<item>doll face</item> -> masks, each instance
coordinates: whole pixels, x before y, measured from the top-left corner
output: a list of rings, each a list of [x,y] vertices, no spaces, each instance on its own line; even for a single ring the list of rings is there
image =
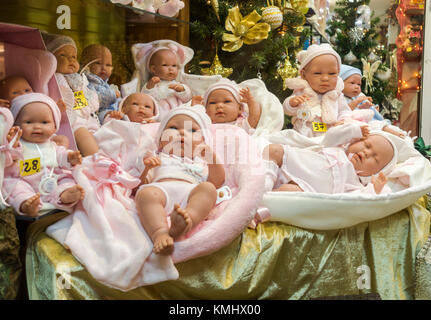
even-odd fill
[[[326,55],[321,55],[313,59],[301,72],[301,77],[307,81],[312,89],[319,94],[323,94],[330,91],[335,89],[337,84],[339,69],[338,65],[337,60],[334,55],[328,54],[324,54]]]
[[[20,111],[16,120],[16,124],[19,125],[22,130],[22,139],[29,142],[38,143],[42,143],[48,141],[51,136],[56,132],[55,121],[51,109],[45,104],[41,102],[34,102],[28,104]]]
[[[394,151],[390,142],[385,138],[379,135],[370,135],[369,137],[349,145],[347,152],[348,155],[353,154],[350,160],[352,163],[359,176],[371,176],[381,171],[392,159],[394,155]]]
[[[0,94],[1,94],[0,98],[7,99],[5,100],[11,101],[16,97],[20,96],[21,95],[33,92],[32,88],[31,87],[25,78],[19,77],[11,77],[4,80],[5,81],[0,83]]]
[[[358,96],[361,92],[361,77],[359,74],[355,74],[351,76],[344,80],[344,87],[343,94],[348,97],[351,98]]]
[[[65,45],[55,52],[54,54],[57,60],[57,68],[56,72],[64,74],[70,74],[77,73],[79,69],[80,66],[78,61],[77,60],[77,52],[75,48],[73,46],[69,45]]]
[[[101,78],[106,81],[111,76],[113,68],[112,61],[112,56],[110,51],[107,47],[98,46],[93,49],[92,55],[93,59],[98,59],[97,61],[91,64],[89,68],[91,73],[95,74]]]
[[[193,158],[197,146],[204,142],[204,140],[201,129],[196,121],[189,116],[180,114],[173,117],[168,121],[163,132],[162,131],[161,139],[159,143],[159,149],[166,153],[184,157]]]
[[[175,53],[169,50],[160,50],[155,53],[151,58],[149,65],[151,74],[158,77],[162,80],[170,81],[175,80],[178,74],[179,70],[178,59]]]
[[[206,112],[211,119],[212,123],[223,123],[235,121],[242,113],[242,107],[240,103],[238,103],[230,91],[223,89],[217,89],[212,91],[208,98],[206,106]]]
[[[146,119],[153,117],[155,112],[155,107],[154,102],[148,95],[141,93],[136,93],[129,96],[124,103],[123,108],[124,112],[132,122],[142,123]]]

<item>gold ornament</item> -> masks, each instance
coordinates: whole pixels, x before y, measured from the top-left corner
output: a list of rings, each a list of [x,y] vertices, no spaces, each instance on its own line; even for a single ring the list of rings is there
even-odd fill
[[[216,52],[212,65],[208,68],[202,68],[200,72],[204,75],[221,75],[221,76],[226,78],[230,76],[232,74],[233,70],[232,68],[224,68],[220,61],[217,53]]]
[[[278,75],[283,79],[283,90],[286,90],[287,88],[287,84],[286,80],[290,78],[293,78],[297,76],[298,70],[292,66],[292,65],[289,59],[289,58],[288,54],[284,62],[283,66],[279,67],[277,70]]]
[[[211,5],[214,11],[218,21],[220,22],[219,11],[219,4],[218,0],[208,0],[207,3],[209,5]]]
[[[268,23],[271,27],[272,29],[276,29],[282,25],[283,19],[283,15],[279,7],[275,6],[273,1],[271,0],[272,1],[267,1],[268,6],[262,9],[262,18],[264,22]]]
[[[373,83],[374,75],[379,67],[382,61],[378,60],[372,63],[372,64],[363,58],[361,58],[361,59],[363,66],[363,77],[366,81],[365,86],[365,93],[372,92],[375,90]]]
[[[255,10],[245,17],[243,17],[239,10],[239,6],[236,6],[228,11],[229,13],[225,23],[226,30],[233,33],[223,33],[222,40],[225,42],[222,48],[224,51],[233,52],[239,50],[243,44],[252,45],[250,44],[255,44],[267,38],[268,34],[271,29],[270,25],[266,23],[256,23],[262,18]]]
[[[308,11],[308,0],[290,0],[290,3],[293,9],[302,13],[302,14],[306,14]]]

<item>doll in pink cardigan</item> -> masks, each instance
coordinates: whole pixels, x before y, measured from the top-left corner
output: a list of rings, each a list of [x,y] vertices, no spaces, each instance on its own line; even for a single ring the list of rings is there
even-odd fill
[[[185,83],[181,82],[180,75],[188,54],[190,55],[186,48],[173,41],[167,40],[160,40],[145,44],[142,44],[139,48],[136,59],[142,63],[144,77],[143,81],[146,81],[142,88],[141,92],[151,95],[159,104],[161,117],[172,109],[191,100],[192,96],[191,90]]]
[[[292,116],[293,129],[308,137],[323,135],[329,127],[340,121],[351,117],[352,112],[345,100],[342,93],[344,86],[343,80],[339,76],[341,64],[341,59],[337,52],[331,48],[330,44],[323,44],[319,45],[311,45],[306,51],[302,51],[296,56],[300,64],[299,70],[300,77],[286,80],[288,87],[293,90],[293,94],[284,101],[283,105],[285,114]]]
[[[17,97],[12,101],[11,110],[17,124],[22,131],[20,143],[20,149],[23,160],[5,170],[5,181],[2,194],[7,195],[7,200],[14,208],[18,214],[36,217],[44,202],[51,204],[50,208],[69,209],[85,196],[83,188],[76,184],[71,174],[72,167],[81,163],[81,156],[79,151],[67,150],[49,140],[59,127],[61,114],[55,102],[49,97],[40,93],[30,93]]]
[[[259,122],[261,114],[261,106],[255,99],[249,88],[240,89],[234,81],[224,78],[207,88],[203,97],[197,96],[193,97],[192,101],[192,105],[198,104],[202,103],[206,108],[206,112],[211,119],[212,123],[222,123],[235,125],[244,129],[250,135],[254,133],[256,127]]]
[[[397,162],[398,155],[396,145],[391,139],[398,138],[391,134],[380,131],[370,131],[368,126],[358,123],[349,123],[333,127],[327,132],[319,148],[315,149],[290,147],[286,145],[274,144],[267,146],[263,153],[264,161],[267,167],[266,184],[266,191],[304,191],[308,192],[329,193],[363,192],[377,194],[390,192],[390,188],[386,184],[387,180],[386,176],[391,172]]]
[[[216,155],[212,150],[212,141],[210,129],[211,122],[203,106],[185,107],[174,108],[162,121],[156,135],[156,140],[159,147],[158,155],[144,158],[145,168],[141,176],[142,184],[136,194],[136,205],[141,222],[154,244],[153,252],[163,254],[172,254],[174,240],[186,234],[206,218],[215,204],[217,196],[216,189],[222,186],[225,180],[225,174],[223,165],[217,163]],[[166,216],[170,218],[169,223]]]
[[[91,155],[98,151],[98,146],[93,135],[100,127],[100,125],[97,113],[99,109],[98,93],[88,87],[89,83],[85,75],[78,73],[80,66],[77,57],[77,48],[73,39],[67,36],[42,33],[47,49],[54,54],[57,60],[57,69],[55,74],[60,91],[66,106],[66,110],[78,148],[84,156]]]

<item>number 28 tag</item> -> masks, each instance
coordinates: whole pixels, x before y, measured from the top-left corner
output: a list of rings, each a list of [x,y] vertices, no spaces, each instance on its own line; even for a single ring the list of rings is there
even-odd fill
[[[23,176],[27,176],[35,174],[40,172],[40,158],[34,158],[30,159],[20,160],[20,175]]]
[[[88,106],[88,102],[82,90],[80,91],[78,91],[74,92],[74,96],[75,104],[73,108],[75,110],[81,109]]]

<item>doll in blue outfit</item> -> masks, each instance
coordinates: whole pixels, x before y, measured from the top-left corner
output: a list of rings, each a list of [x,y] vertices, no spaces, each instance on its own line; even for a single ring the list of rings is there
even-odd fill
[[[378,112],[378,106],[372,104],[372,97],[368,97],[363,93],[361,92],[362,76],[361,71],[357,68],[350,66],[342,64],[340,70],[340,76],[344,82],[344,86],[343,93],[347,103],[352,110],[361,109],[370,109],[374,111],[374,115],[372,120],[384,120],[383,116]]]
[[[84,48],[81,57],[81,63],[84,67],[84,71],[89,83],[88,87],[97,92],[99,99],[99,103],[100,105],[98,115],[101,124],[108,114],[113,111],[118,111],[118,104],[121,100],[119,91],[114,89],[108,82],[110,76],[111,76],[113,68],[112,61],[112,55],[110,51],[107,47],[97,44],[93,44]]]

